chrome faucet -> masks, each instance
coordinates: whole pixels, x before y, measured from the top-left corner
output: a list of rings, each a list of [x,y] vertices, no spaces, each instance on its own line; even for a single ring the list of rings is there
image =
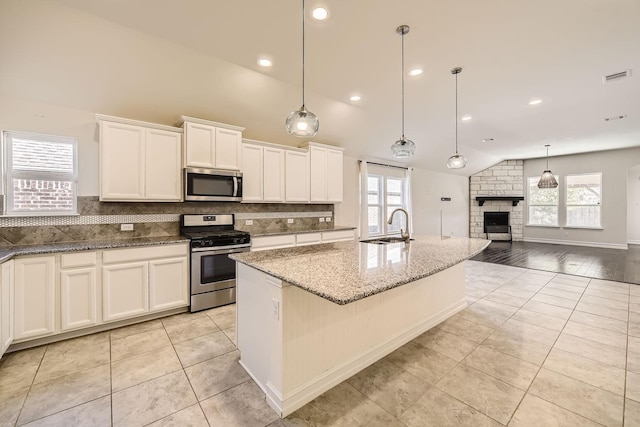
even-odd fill
[[[409,242],[410,240],[410,235],[408,231],[409,225],[409,215],[407,211],[405,209],[401,208],[396,208],[391,214],[388,220],[388,224],[391,225],[392,223],[394,214],[399,211],[403,212],[406,215],[407,232],[404,232],[401,227],[400,229],[401,237],[405,242]]]

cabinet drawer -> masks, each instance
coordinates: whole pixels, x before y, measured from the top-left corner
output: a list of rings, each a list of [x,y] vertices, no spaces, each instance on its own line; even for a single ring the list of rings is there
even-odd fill
[[[60,260],[60,265],[62,269],[88,266],[95,266],[97,261],[97,252],[79,252],[77,253],[62,254]]]
[[[109,264],[127,262],[142,260],[148,260],[158,258],[164,258],[184,256],[188,255],[187,243],[183,244],[163,245],[154,246],[150,246],[122,249],[106,250],[104,251],[102,260],[104,264]]]
[[[296,237],[296,243],[298,246],[316,244],[321,243],[322,238],[321,237],[321,233],[319,232],[317,233],[309,233],[297,234]]]
[[[354,230],[340,230],[338,231],[331,231],[322,233],[322,242],[328,242],[345,241],[354,239]]]
[[[273,236],[257,237],[252,239],[252,250],[261,250],[278,248],[291,247],[295,246],[296,239],[294,238],[297,236],[293,235],[283,235]]]

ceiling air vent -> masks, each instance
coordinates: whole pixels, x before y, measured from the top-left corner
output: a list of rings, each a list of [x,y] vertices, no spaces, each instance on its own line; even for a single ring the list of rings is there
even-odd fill
[[[603,84],[605,84],[609,82],[616,81],[629,77],[632,75],[632,71],[633,70],[629,69],[624,71],[608,75],[603,76],[602,78]]]
[[[627,117],[627,116],[625,113],[624,115],[620,115],[608,117],[607,117],[603,120],[607,121],[614,121],[623,119]]]

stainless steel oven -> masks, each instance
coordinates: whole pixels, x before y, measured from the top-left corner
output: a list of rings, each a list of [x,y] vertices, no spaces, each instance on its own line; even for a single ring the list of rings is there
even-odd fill
[[[184,168],[184,201],[242,201],[242,172],[224,170],[200,168]]]
[[[191,274],[190,278],[191,300],[191,311],[194,312],[235,302],[236,288],[236,264],[227,256],[232,253],[250,251],[250,237],[248,233],[233,230],[233,215],[225,215],[207,214],[205,215],[183,215],[181,221],[181,233],[191,239]]]

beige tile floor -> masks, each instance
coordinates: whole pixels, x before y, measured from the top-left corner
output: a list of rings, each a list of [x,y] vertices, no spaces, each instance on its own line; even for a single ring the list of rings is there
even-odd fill
[[[229,306],[193,314],[183,314],[6,355],[0,362],[0,426],[281,426],[598,426],[640,426],[640,286],[472,261],[467,261],[467,295],[469,307],[318,398],[281,421],[265,402],[264,396],[238,363],[239,354],[235,347],[235,306]]]

